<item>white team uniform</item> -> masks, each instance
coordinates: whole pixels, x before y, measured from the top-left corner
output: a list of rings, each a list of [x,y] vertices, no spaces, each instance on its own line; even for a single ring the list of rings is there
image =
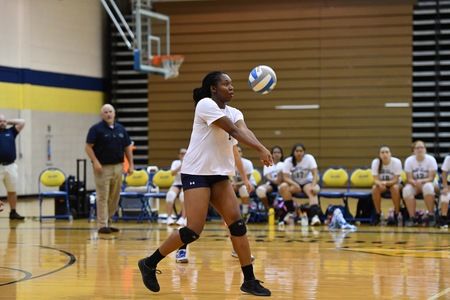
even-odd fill
[[[426,154],[424,160],[420,161],[417,160],[415,155],[412,155],[406,159],[405,164],[405,173],[412,173],[412,176],[415,180],[427,178],[432,171],[437,171],[438,167],[437,163],[434,157],[430,155]],[[428,182],[422,185],[422,191],[421,191],[424,196],[431,195],[435,195],[435,191],[437,187],[437,184],[433,182]],[[402,190],[403,198],[407,198],[414,197],[417,193],[416,189],[412,185],[408,183]]]
[[[412,173],[414,179],[423,179],[428,177],[430,171],[437,171],[438,167],[437,163],[434,157],[430,155],[426,154],[424,160],[419,162],[416,158],[416,156],[412,155],[407,158],[405,162],[405,172],[410,173]]]
[[[445,172],[449,172],[450,170],[450,156],[446,156],[442,165],[441,170]]]
[[[447,172],[447,176],[450,169],[450,156],[446,156],[443,163],[441,167],[441,169],[443,172]],[[449,203],[450,193],[445,194],[441,193],[440,200],[442,202]],[[442,180],[449,180],[446,178]]]
[[[272,180],[276,180],[280,172],[283,172],[283,169],[284,163],[281,161],[276,164],[277,165],[268,166],[264,166],[263,171],[263,175],[266,179],[269,173],[272,179]]]
[[[243,115],[238,109],[228,106],[222,109],[210,98],[203,98],[197,103],[190,142],[182,164],[181,173],[193,175],[216,175],[233,176],[235,172],[235,165],[233,151],[233,145],[237,144],[237,141],[221,128],[212,124],[215,121],[226,116],[234,123],[243,120]]]
[[[380,173],[379,170],[380,159],[377,158],[373,160],[371,165],[372,175],[374,176],[378,176],[379,180],[384,181],[391,181],[395,176],[399,176],[401,175],[402,169],[402,163],[400,159],[393,157],[391,157],[391,159],[388,165],[383,164]],[[399,179],[399,184],[401,180],[400,176]]]
[[[176,185],[182,185],[181,176],[180,172],[179,170],[175,176],[174,181],[172,185],[178,186]],[[174,160],[171,165],[170,171],[173,171],[178,169],[181,165],[181,160]]]
[[[241,158],[241,159],[245,173],[247,174],[245,175],[250,175],[249,178],[249,182],[254,186],[256,186],[256,181],[253,175],[254,168],[253,163],[249,160],[245,158]],[[241,175],[237,169],[236,167],[235,173],[234,182],[242,184],[242,180]]]
[[[301,186],[312,182],[313,177],[312,170],[318,168],[317,164],[313,156],[309,154],[305,154],[300,162],[297,162],[296,166],[293,165],[292,157],[289,157],[284,160],[283,173],[291,175],[291,178]]]

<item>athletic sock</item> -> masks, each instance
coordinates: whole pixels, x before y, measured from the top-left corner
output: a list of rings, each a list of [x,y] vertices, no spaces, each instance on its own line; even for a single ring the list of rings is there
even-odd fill
[[[145,263],[148,267],[152,268],[156,268],[157,264],[166,256],[163,256],[160,252],[158,248],[153,254],[145,259]]]
[[[251,263],[250,265],[242,266],[241,268],[244,275],[244,281],[252,280],[256,279],[255,278],[253,270],[253,266]]]

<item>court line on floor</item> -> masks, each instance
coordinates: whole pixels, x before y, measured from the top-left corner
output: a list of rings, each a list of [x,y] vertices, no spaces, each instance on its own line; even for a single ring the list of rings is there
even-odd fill
[[[22,272],[26,274],[30,274],[31,276],[25,276],[24,278],[6,283],[0,285],[1,286],[7,285],[30,280],[46,276],[53,274],[67,268],[72,265],[76,262],[76,257],[71,253],[67,251],[60,249],[52,247],[39,245],[34,245],[34,246],[45,249],[54,250],[55,250],[62,253],[68,257],[69,259],[67,263],[61,267],[57,269],[36,276],[32,276],[33,275],[29,272],[23,270],[4,267],[0,267],[1,268],[11,269],[14,270]],[[21,244],[26,246],[28,246],[25,244]]]
[[[0,266],[0,269],[4,269],[16,271],[20,272],[24,274],[24,277],[20,279],[11,281],[9,282],[4,283],[0,283],[0,286],[3,286],[8,285],[22,281],[24,281],[29,279],[32,277],[32,273],[29,272],[21,269],[5,267]]]
[[[435,300],[441,297],[442,296],[447,295],[445,294],[450,293],[450,288],[448,288],[444,290],[435,295],[432,296],[427,299],[428,300]]]
[[[448,235],[450,231],[386,231],[366,230],[362,230],[358,229],[357,231],[348,231],[353,234],[357,233],[380,234],[380,233],[387,234],[421,234],[427,235],[431,234],[436,235]],[[64,231],[65,230],[70,231],[74,230],[87,231],[97,231],[97,228],[73,227],[44,227],[40,228],[34,227],[29,227],[27,228],[14,228],[14,230],[60,230]],[[168,227],[163,226],[156,228],[144,228],[138,227],[124,228],[120,228],[121,231],[166,231]],[[266,228],[251,228],[247,227],[247,231],[250,232],[268,231],[272,229]],[[222,229],[218,228],[204,228],[203,231],[206,232],[218,232],[225,231],[225,228]],[[275,229],[274,231],[278,233],[293,232],[303,232],[302,228],[294,229],[293,230],[279,231]],[[322,233],[343,232],[347,231],[332,231],[321,229],[316,231]],[[3,230],[12,230],[8,227],[0,227],[0,231]]]

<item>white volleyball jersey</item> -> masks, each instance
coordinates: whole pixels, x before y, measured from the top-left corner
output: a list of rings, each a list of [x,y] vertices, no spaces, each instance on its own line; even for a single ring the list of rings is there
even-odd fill
[[[446,156],[442,165],[441,170],[445,172],[449,172],[450,168],[450,156]]]
[[[283,173],[290,174],[292,179],[299,184],[302,185],[312,181],[313,177],[312,170],[318,168],[317,164],[313,156],[309,154],[305,154],[300,162],[297,162],[296,166],[293,166],[293,162],[291,157],[286,158],[284,162]]]
[[[406,159],[405,164],[405,172],[410,173],[412,173],[413,177],[413,179],[423,179],[428,177],[430,171],[437,171],[438,167],[435,158],[430,155],[426,154],[424,160],[420,161],[417,160],[415,155],[412,155]]]
[[[203,98],[197,103],[190,142],[182,163],[181,173],[195,175],[217,175],[234,176],[235,166],[233,150],[233,146],[238,142],[225,131],[219,127],[214,125],[213,122],[225,116],[226,116],[234,123],[244,119],[242,114],[238,109],[228,106],[222,109],[210,98]]]
[[[395,176],[400,176],[402,171],[402,164],[400,159],[393,157],[391,157],[391,159],[388,165],[386,165],[382,164],[382,167],[380,173],[379,170],[380,159],[377,158],[373,160],[371,165],[372,175],[374,176],[378,176],[379,180],[384,181],[388,181],[392,180]],[[400,177],[399,180],[400,182]]]
[[[181,160],[174,160],[171,165],[170,171],[173,171],[178,169],[181,165]],[[174,180],[173,185],[182,185],[180,171],[179,169],[175,176]]]
[[[248,177],[251,184],[256,186],[256,181],[253,175],[254,168],[253,163],[249,160],[245,158],[241,158],[242,163],[244,170],[244,171]],[[239,172],[236,167],[235,172],[235,176],[234,181],[237,182],[242,182],[241,174]]]
[[[272,180],[276,180],[278,176],[279,172],[283,172],[283,169],[284,163],[281,161],[276,164],[277,165],[268,166],[264,166],[263,171],[263,175],[266,179],[266,176],[270,174],[272,179]]]

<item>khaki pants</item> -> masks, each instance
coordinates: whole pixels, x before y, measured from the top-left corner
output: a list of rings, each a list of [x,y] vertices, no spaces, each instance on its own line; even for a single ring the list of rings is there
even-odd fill
[[[99,174],[95,172],[94,173],[96,188],[96,196],[97,218],[99,228],[104,227],[108,227],[108,223],[110,219],[115,213],[117,209],[120,196],[121,187],[122,179],[122,164],[108,165],[103,165],[102,167],[103,171]]]

